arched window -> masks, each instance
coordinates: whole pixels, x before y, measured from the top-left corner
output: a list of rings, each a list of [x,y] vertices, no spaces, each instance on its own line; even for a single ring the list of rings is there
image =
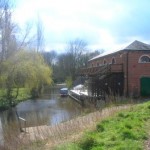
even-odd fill
[[[115,58],[112,58],[112,64],[115,64],[116,63]]]
[[[142,56],[141,56],[139,60],[139,63],[150,63],[150,57],[146,55]]]
[[[103,64],[106,64],[106,60],[104,58]]]

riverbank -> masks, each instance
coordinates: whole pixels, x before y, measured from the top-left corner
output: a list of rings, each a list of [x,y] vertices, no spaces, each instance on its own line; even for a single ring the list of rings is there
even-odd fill
[[[115,115],[117,111],[128,109],[133,106],[131,105],[127,105],[125,106],[119,106],[106,108],[100,111],[98,111],[88,114],[84,116],[81,116],[75,119],[68,121],[67,122],[52,126],[42,126],[26,128],[26,133],[21,133],[20,137],[23,139],[24,143],[30,143],[29,141],[35,141],[33,145],[31,144],[30,147],[33,146],[33,149],[37,149],[36,145],[38,141],[39,142],[41,143],[40,145],[42,146],[41,149],[51,149],[51,148],[56,146],[57,145],[62,144],[66,142],[76,141],[77,140],[82,136],[85,131],[95,129],[96,124],[100,121],[107,117],[109,117]],[[25,148],[26,148],[30,145],[26,145]],[[39,145],[38,148],[40,147]]]
[[[18,94],[17,98],[12,101],[12,107],[17,105],[17,104],[30,98],[31,98],[31,94],[29,93],[28,89],[24,88],[20,88]],[[9,101],[6,99],[5,94],[6,96],[6,91],[4,90],[0,90],[0,111],[3,111],[8,109],[9,107]],[[16,89],[13,90],[13,94],[15,97],[16,91]]]
[[[21,133],[20,137],[23,141],[22,148],[23,150],[29,147],[34,150],[34,149],[39,150],[45,149],[46,150],[52,149],[57,150],[84,150],[99,149],[103,150],[108,149],[114,150],[125,149],[136,149],[140,150],[145,149],[149,150],[149,139],[148,141],[149,136],[150,126],[149,127],[150,119],[150,102],[146,102],[142,104],[129,105],[112,107],[111,107],[83,116],[77,118],[61,124],[53,126],[41,126],[37,127],[27,128],[27,133]]]
[[[125,144],[122,142],[128,140],[128,134],[130,135],[129,131],[131,130],[131,135],[139,140],[136,136],[137,135],[136,131],[134,136],[134,130],[131,129],[137,129],[137,132],[141,130],[144,135],[140,140],[140,144],[144,142],[148,138],[147,134],[150,126],[147,127],[148,122],[150,118],[149,119],[150,113],[150,102],[143,102],[143,104],[129,104],[118,106],[114,106],[108,107],[92,113],[86,114],[82,114],[78,117],[69,121],[63,123],[55,124],[48,126],[49,125],[38,126],[26,128],[25,132],[20,133],[22,134],[12,133],[16,131],[12,129],[14,124],[12,124],[10,130],[6,133],[5,140],[7,144],[6,147],[8,146],[11,150],[16,150],[16,145],[20,149],[24,150],[30,148],[33,150],[49,150],[55,147],[56,150],[89,150],[81,146],[89,143],[86,139],[90,139],[98,145],[97,141],[104,139],[104,141],[100,141],[106,145],[109,143],[113,145],[120,142],[120,143]],[[125,135],[127,129],[127,139],[125,139],[121,142],[119,141],[124,133],[119,131],[125,131]],[[114,137],[116,143],[113,143],[109,137]],[[62,100],[58,102],[64,103],[67,100]],[[72,149],[72,146],[79,147],[76,149]],[[121,135],[118,135],[113,131],[117,131]],[[99,139],[99,135],[103,135],[104,136]],[[104,150],[109,148],[102,147]],[[131,137],[130,141],[134,140],[132,138]],[[56,108],[54,105],[52,108]],[[106,126],[104,125],[106,121]],[[130,124],[133,125],[134,126],[130,126]],[[33,117],[32,123],[34,119]],[[25,129],[23,127],[24,132]],[[107,130],[108,128],[108,132],[106,132]],[[55,146],[59,145],[59,147]],[[107,125],[110,124],[110,126]],[[82,143],[79,142],[82,141]],[[56,114],[55,117],[56,119]],[[39,119],[40,115],[38,118]],[[101,124],[102,121],[102,126]]]
[[[75,141],[68,142],[64,142],[64,144],[56,147],[55,150],[107,150],[121,150],[125,149],[138,150],[142,150],[144,149],[149,150],[150,148],[149,136],[150,126],[149,127],[150,119],[150,102],[146,102],[142,104],[137,104],[131,107],[127,110],[122,110],[118,113],[106,119],[106,118],[98,123],[96,125],[94,129],[88,129],[88,132],[84,132],[84,134],[79,138]]]

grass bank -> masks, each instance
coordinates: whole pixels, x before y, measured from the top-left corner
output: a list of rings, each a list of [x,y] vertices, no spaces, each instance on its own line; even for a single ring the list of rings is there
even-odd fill
[[[14,106],[18,104],[18,103],[27,99],[31,97],[29,90],[26,88],[20,88],[19,91],[17,98],[12,101],[12,102]],[[7,100],[5,94],[6,96],[6,90],[4,89],[0,89],[0,110],[4,110],[8,108],[9,106],[9,101]],[[13,91],[13,96],[15,97],[17,89],[14,88]]]
[[[85,132],[83,136],[78,140],[74,142],[65,143],[65,144],[57,146],[54,150],[143,150],[145,141],[147,140],[149,136],[148,133],[150,129],[148,125],[150,121],[150,102],[146,102],[142,104],[138,104],[132,107],[128,110],[123,110],[118,113],[114,116],[107,119],[105,119],[101,121],[97,124],[95,129],[90,131]]]

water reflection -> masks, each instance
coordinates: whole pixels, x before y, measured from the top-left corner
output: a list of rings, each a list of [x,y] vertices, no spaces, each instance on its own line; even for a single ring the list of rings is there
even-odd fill
[[[29,126],[46,125],[54,125],[71,119],[82,114],[84,112],[84,108],[83,108],[76,102],[68,97],[62,98],[59,95],[59,88],[54,88],[50,90],[49,93],[46,93],[43,98],[35,100],[29,100],[22,102],[16,106],[16,108],[0,113],[0,136],[3,130],[4,131],[6,125],[8,125],[10,121],[12,121],[18,123],[18,118],[17,120],[16,112],[17,112],[19,116],[25,119],[26,119],[27,124],[25,125]],[[3,137],[0,137],[0,141],[1,139]]]
[[[3,133],[2,126],[1,117],[0,120],[0,143],[4,144],[3,143]]]
[[[57,124],[64,121],[69,120],[74,117],[82,113],[82,111],[83,111],[81,106],[68,97],[67,98],[59,99],[45,99],[33,100],[29,100],[25,102],[20,103],[16,108],[17,111],[19,116],[26,119],[27,121],[27,125],[30,126],[42,125],[43,124],[52,125]]]
[[[40,99],[34,100],[29,100],[22,102],[16,106],[17,107],[11,110],[7,111],[6,111],[0,114],[0,117],[2,124],[8,124],[8,122],[13,121],[17,121],[16,115],[16,111],[17,112],[19,116],[27,120],[27,126],[35,126],[44,124],[48,125],[52,125],[57,124],[64,121],[69,120],[81,114],[84,110],[80,105],[73,100],[68,97],[63,97],[63,98],[59,96],[59,88],[53,88],[48,92],[50,93],[45,93],[44,97]]]

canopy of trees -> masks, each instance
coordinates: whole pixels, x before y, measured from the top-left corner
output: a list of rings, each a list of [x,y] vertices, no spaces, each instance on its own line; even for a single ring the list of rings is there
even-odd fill
[[[59,54],[56,53],[56,51],[44,52],[43,55],[45,60],[53,69],[53,79],[55,83],[60,83],[64,82],[68,83],[69,88],[72,84],[74,80],[75,81],[78,75],[80,69],[88,66],[88,60],[104,52],[104,50],[98,50],[92,51],[94,50],[89,51],[87,47],[87,43],[83,40],[79,39],[75,39],[74,41],[70,41],[67,45],[66,52]]]

